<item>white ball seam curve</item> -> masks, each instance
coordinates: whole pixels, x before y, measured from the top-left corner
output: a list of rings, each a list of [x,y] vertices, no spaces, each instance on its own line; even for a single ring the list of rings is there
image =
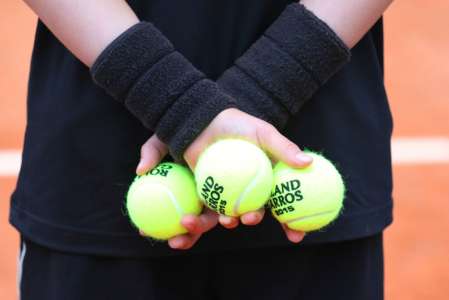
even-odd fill
[[[326,211],[318,213],[305,216],[298,217],[284,222],[285,224],[289,224],[294,222],[306,220],[310,218],[312,218],[327,214],[333,213],[336,211],[334,210],[328,210],[330,211]]]
[[[180,205],[179,204],[176,197],[171,190],[166,187],[166,186],[162,184],[158,184],[152,183],[151,185],[155,186],[162,189],[168,196],[168,197],[175,208],[180,218],[182,218],[184,214],[184,212]]]
[[[233,208],[233,212],[235,215],[239,215],[238,211],[240,207],[240,205],[243,199],[251,190],[258,182],[261,176],[261,168],[264,162],[262,161],[264,157],[261,155],[257,155],[259,156],[258,160],[259,162],[257,166],[256,175],[250,182],[242,192],[239,197],[235,203]]]

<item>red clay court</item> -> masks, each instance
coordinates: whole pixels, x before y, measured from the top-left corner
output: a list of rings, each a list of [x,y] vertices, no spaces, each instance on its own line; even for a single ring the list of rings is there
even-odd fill
[[[394,140],[394,174],[395,222],[386,232],[385,248],[386,262],[386,300],[419,300],[424,299],[449,300],[449,98],[449,0],[423,1],[409,0],[395,2],[385,16],[386,56],[386,84],[395,121]],[[21,1],[4,0],[0,4],[0,98],[0,230],[2,254],[0,258],[0,299],[16,299],[16,264],[19,244],[17,232],[8,224],[9,197],[16,183],[16,173],[25,125],[26,87],[36,17]]]

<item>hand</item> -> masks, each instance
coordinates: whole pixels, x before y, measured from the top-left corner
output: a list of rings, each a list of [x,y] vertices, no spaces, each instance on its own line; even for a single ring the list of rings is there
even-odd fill
[[[209,125],[196,139],[187,149],[184,154],[184,159],[192,170],[194,170],[199,156],[205,149],[209,145],[217,140],[228,137],[240,137],[253,142],[265,151],[273,161],[282,161],[293,167],[300,168],[308,166],[311,162],[312,158],[303,153],[298,146],[289,140],[284,136],[272,125],[260,119],[256,118],[237,109],[231,108],[223,111],[215,117]],[[257,211],[246,213],[240,217],[240,221],[246,225],[256,225],[262,221],[264,214],[264,208]],[[235,228],[239,223],[239,218],[220,215],[219,220],[220,224],[227,228]],[[282,226],[289,240],[296,243],[301,241],[305,233],[292,230],[283,225]]]
[[[174,249],[183,249],[185,250],[191,248],[198,240],[204,232],[208,231],[217,225],[218,221],[218,215],[213,211],[205,207],[201,215],[197,216],[193,215],[187,215],[182,218],[181,223],[189,232],[185,234],[176,236],[168,240],[168,245]],[[159,140],[157,136],[153,134],[141,148],[141,158],[136,171],[137,175],[142,175],[159,164],[160,162],[168,152],[167,146],[163,142]],[[141,230],[140,235],[146,236]]]

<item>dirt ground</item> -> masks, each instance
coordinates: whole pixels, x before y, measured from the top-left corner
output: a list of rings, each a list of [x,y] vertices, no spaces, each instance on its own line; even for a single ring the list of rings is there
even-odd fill
[[[395,137],[449,137],[449,30],[449,0],[424,1],[408,0],[395,2],[385,16],[386,84],[395,121]],[[395,222],[385,233],[386,300],[419,300],[423,299],[442,300],[449,299],[449,163],[421,164],[394,165]],[[25,122],[26,85],[35,23],[35,15],[20,1],[2,0],[0,7],[0,150],[21,149]],[[16,299],[16,265],[18,249],[18,235],[8,223],[9,197],[16,181],[16,177],[0,177],[0,294],[0,299]]]

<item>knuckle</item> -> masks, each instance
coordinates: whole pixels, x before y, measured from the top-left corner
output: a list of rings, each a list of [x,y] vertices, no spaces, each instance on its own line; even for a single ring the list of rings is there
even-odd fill
[[[157,140],[156,139],[153,146],[154,148],[158,153],[158,154],[162,156],[166,151],[166,149],[165,145],[161,142]]]
[[[287,141],[285,147],[286,151],[289,152],[294,153],[292,152],[297,152],[299,151],[299,147],[294,143],[290,141]]]
[[[150,144],[147,142],[141,146],[140,151],[141,156],[144,156],[148,151],[150,147]]]
[[[257,128],[257,136],[259,140],[259,143],[266,144],[271,144],[276,138],[277,133],[275,129],[270,126],[272,125],[262,125]]]
[[[262,134],[273,137],[278,134],[278,132],[276,128],[271,124],[267,123],[262,123],[260,127],[260,132],[261,130]]]

